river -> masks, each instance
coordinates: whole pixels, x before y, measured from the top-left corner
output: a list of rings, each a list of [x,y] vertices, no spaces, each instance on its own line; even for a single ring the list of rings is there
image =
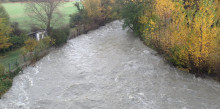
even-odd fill
[[[214,80],[197,78],[192,75],[179,70],[169,65],[153,50],[146,46],[136,37],[130,31],[122,29],[122,22],[118,21],[115,21],[97,29],[68,41],[68,43],[62,47],[52,51],[42,59],[36,63],[36,65],[25,68],[23,72],[18,76],[14,80],[12,88],[0,100],[0,109],[220,109],[220,84]]]

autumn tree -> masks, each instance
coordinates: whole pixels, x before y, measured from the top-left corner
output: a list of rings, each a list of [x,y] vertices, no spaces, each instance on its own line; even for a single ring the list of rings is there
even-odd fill
[[[82,3],[82,4],[84,8],[87,12],[89,18],[90,18],[96,23],[102,24],[104,22],[109,19],[111,19],[112,15],[111,17],[112,9],[113,9],[112,6],[114,5],[115,1],[116,0],[83,0]]]
[[[9,24],[9,16],[5,9],[1,4],[0,7],[0,18],[4,18],[5,22],[5,23]]]
[[[9,46],[12,44],[8,42],[9,38],[8,36],[11,31],[11,29],[9,25],[9,17],[7,13],[2,5],[0,5],[0,50],[4,50],[4,49],[9,47]]]
[[[177,1],[179,2],[173,2],[173,8],[171,16],[172,21],[170,23],[167,28],[169,29],[170,34],[168,34],[169,36],[169,43],[166,49],[168,49],[168,52],[167,52],[170,57],[170,59],[175,65],[180,66],[188,66],[188,60],[189,62],[188,55],[188,45],[189,45],[188,41],[190,30],[188,27],[187,12],[185,8],[184,7],[184,2],[181,0]]]
[[[216,26],[217,18],[216,13],[216,9],[217,7],[212,3],[215,3],[211,0],[200,0],[199,2],[199,6],[192,23],[192,33],[190,38],[191,44],[189,49],[190,55],[194,65],[198,68],[199,72],[200,72],[203,70],[207,70],[211,54],[216,53],[219,51],[215,51],[217,46],[217,42],[218,40],[217,38],[219,34],[220,29]]]
[[[27,15],[35,21],[41,24],[42,26],[43,24],[43,28],[45,28],[50,35],[51,32],[51,28],[59,22],[57,21],[61,21],[62,19],[62,15],[59,11],[59,7],[62,5],[63,1],[61,0],[30,0],[30,2],[27,2],[26,9],[26,11]]]
[[[33,52],[35,50],[38,43],[39,42],[34,39],[29,39],[25,41],[25,47],[28,52]]]

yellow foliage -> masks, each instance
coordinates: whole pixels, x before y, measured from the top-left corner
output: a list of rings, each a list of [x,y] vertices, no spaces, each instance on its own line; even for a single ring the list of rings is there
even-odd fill
[[[38,43],[35,39],[29,39],[25,41],[25,47],[29,52],[33,52],[35,50]]]
[[[92,18],[97,17],[101,17],[101,0],[83,0],[82,3],[84,7],[87,11],[88,12],[88,16]]]
[[[4,19],[2,18],[0,18],[0,49],[2,49],[7,48],[13,44],[9,43],[8,44],[9,37],[6,36],[11,32],[11,28],[6,24]]]
[[[173,0],[156,0],[155,5],[155,7],[157,15],[161,17],[161,19],[167,20],[171,15],[173,10],[174,10],[174,5],[172,1]]]
[[[199,7],[198,11],[195,16],[195,18],[192,24],[192,32],[190,40],[191,44],[189,47],[189,51],[195,65],[195,66],[199,67],[203,67],[209,60],[210,53],[211,54],[218,52],[216,51],[215,51],[218,46],[217,45],[218,41],[217,40],[217,36],[220,30],[218,29],[220,28],[215,26],[217,25],[213,25],[215,22],[215,14],[216,16],[215,6],[211,4],[211,2],[207,0],[201,0],[199,3]]]
[[[82,3],[85,9],[88,13],[88,16],[93,19],[96,20],[100,20],[104,19],[112,17],[111,16],[111,12],[113,8],[112,7],[115,2],[115,0],[83,0]]]
[[[155,0],[155,4],[154,7],[155,9],[150,15],[147,9],[146,13],[139,17],[139,23],[144,25],[145,29],[141,31],[145,38],[147,43],[152,45],[168,55],[175,63],[175,64],[183,66],[188,70],[192,69],[192,67],[196,67],[198,70],[198,72],[206,68],[210,69],[214,68],[216,64],[219,64],[220,47],[220,29],[218,25],[217,27],[216,21],[219,20],[218,3],[208,0],[200,0],[197,4],[192,1],[184,2],[181,0],[176,1],[170,0]],[[155,15],[161,19],[159,21],[155,22]],[[193,8],[196,4],[197,8]],[[136,2],[136,0],[133,1]],[[215,56],[216,60],[214,58]]]

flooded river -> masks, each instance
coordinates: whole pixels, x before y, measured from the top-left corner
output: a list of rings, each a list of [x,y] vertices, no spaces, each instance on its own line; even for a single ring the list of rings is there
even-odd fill
[[[154,51],[146,46],[136,37],[130,32],[122,29],[122,23],[119,21],[115,21],[97,29],[68,41],[68,43],[62,47],[54,50],[48,55],[42,59],[33,66],[28,67],[18,76],[14,80],[12,88],[0,100],[0,109],[220,109],[220,83],[207,79],[196,78],[192,75],[178,70],[169,65]]]

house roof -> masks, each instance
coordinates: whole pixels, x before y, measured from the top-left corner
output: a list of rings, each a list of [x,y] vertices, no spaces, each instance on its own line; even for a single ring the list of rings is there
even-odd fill
[[[27,34],[28,36],[33,35],[40,32],[46,32],[46,30],[38,30],[34,32],[31,32]]]

